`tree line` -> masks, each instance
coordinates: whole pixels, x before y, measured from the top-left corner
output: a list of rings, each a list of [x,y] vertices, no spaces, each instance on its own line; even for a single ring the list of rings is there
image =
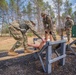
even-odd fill
[[[65,0],[65,3],[64,0],[50,0],[51,2],[50,4],[47,0],[47,2],[44,2],[44,0],[0,0],[0,25],[2,26],[1,29],[1,33],[5,32],[8,33],[9,29],[8,31],[8,27],[9,23],[13,21],[14,20],[19,20],[23,19],[28,20],[33,20],[36,24],[37,30],[39,31],[43,30],[41,28],[43,27],[41,27],[42,25],[41,12],[45,11],[45,13],[46,11],[48,15],[54,19],[59,26],[58,27],[62,26],[63,25],[64,25],[66,15],[71,15],[72,19],[74,20],[76,16],[76,10],[73,12],[72,5],[73,4],[68,1],[70,0]],[[76,9],[76,5],[75,8]]]

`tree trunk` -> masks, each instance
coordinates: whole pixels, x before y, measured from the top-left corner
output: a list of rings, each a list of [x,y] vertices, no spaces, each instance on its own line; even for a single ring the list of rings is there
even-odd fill
[[[4,18],[4,11],[2,14],[2,24],[1,33],[1,37],[3,32],[3,28]]]

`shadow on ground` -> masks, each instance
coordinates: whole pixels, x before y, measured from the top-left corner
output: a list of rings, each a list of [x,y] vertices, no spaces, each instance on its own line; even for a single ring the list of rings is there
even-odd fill
[[[34,54],[30,54],[30,55],[20,57],[8,60],[0,61],[0,75],[47,75],[47,74],[43,72],[42,67],[40,63],[39,58],[37,61],[34,57]],[[55,64],[59,62],[57,62],[53,63],[54,66],[52,66],[53,70],[51,74],[48,75],[76,75],[76,56],[74,55],[69,55],[71,54],[67,55],[66,60],[66,64],[63,66],[58,66],[58,63],[56,66]],[[7,56],[7,52],[3,53],[0,53],[0,57]],[[18,53],[23,53],[23,51],[18,51]],[[45,64],[45,59],[44,62]]]

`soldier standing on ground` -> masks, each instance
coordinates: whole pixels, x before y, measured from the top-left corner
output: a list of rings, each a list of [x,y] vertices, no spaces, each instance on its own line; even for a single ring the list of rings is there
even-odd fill
[[[52,21],[50,17],[46,14],[45,13],[41,13],[41,17],[43,18],[43,23],[45,31],[45,37],[46,41],[48,38],[48,34],[50,34],[50,41],[52,41],[52,36],[55,42],[57,40],[56,37],[55,33],[53,29]]]
[[[37,33],[34,29],[34,27],[35,23],[32,21],[26,21],[22,20],[24,21],[13,21],[9,27],[10,34],[12,35],[15,40],[17,40],[17,41],[13,46],[8,53],[8,55],[15,55],[19,54],[14,51],[14,50],[19,47],[23,44],[24,48],[24,52],[27,53],[33,52],[32,51],[28,49],[27,41],[27,37],[26,34],[29,29],[37,36],[39,36],[37,37],[43,40],[41,41],[44,41]]]
[[[70,39],[72,27],[74,24],[74,23],[70,16],[68,15],[67,14],[65,25],[65,29],[68,41],[67,43],[69,44],[70,43]]]

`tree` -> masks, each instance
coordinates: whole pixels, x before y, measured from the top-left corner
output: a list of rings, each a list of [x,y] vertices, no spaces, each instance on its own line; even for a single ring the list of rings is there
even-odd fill
[[[10,8],[9,9],[11,13],[11,20],[13,21],[15,19],[15,15],[17,6],[15,0],[10,0],[9,5]]]
[[[74,22],[76,26],[76,11],[74,11]]]
[[[32,16],[32,5],[29,1],[28,4],[26,8],[27,8],[26,13],[27,11],[28,19],[31,20]]]
[[[5,20],[5,16],[4,16],[6,12],[8,9],[8,5],[6,1],[4,0],[0,0],[0,10],[2,21],[2,25],[1,36],[2,36],[3,24]]]
[[[25,19],[26,14],[27,16],[27,11],[25,6],[23,6],[22,15],[23,13],[23,18]]]
[[[60,19],[61,9],[63,1],[64,0],[53,0],[54,6],[57,13],[58,21],[58,25],[60,26],[61,25],[60,21],[61,23]]]
[[[68,1],[70,0],[66,0],[64,4],[64,10],[66,15],[64,16],[68,15],[72,15],[72,6],[71,8],[72,5],[73,4]]]
[[[55,16],[53,8],[52,9],[51,4],[50,6],[48,2],[47,2],[45,3],[44,4],[44,11],[47,11],[47,14],[51,16],[49,17],[55,18]]]
[[[37,17],[38,30],[39,31],[41,31],[42,26],[41,28],[42,25],[41,18],[41,11],[42,13],[44,3],[43,0],[32,0],[35,6]]]

